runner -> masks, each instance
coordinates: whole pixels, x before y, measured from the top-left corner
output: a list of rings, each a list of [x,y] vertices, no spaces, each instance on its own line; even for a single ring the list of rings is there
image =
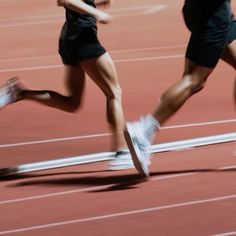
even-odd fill
[[[230,0],[185,0],[183,8],[183,15],[186,25],[191,33],[190,39],[186,51],[184,72],[183,77],[168,89],[162,95],[159,103],[152,114],[147,115],[143,117],[137,122],[127,123],[125,133],[126,140],[130,150],[136,169],[144,176],[149,176],[150,153],[149,150],[155,136],[156,132],[171,116],[175,114],[190,97],[203,89],[209,76],[212,72],[221,58],[236,70],[236,22],[232,13]],[[234,92],[234,99],[236,108],[236,81],[235,79]]]
[[[107,51],[100,43],[97,37],[97,22],[104,24],[111,22],[111,16],[103,11],[96,9],[96,6],[109,6],[113,0],[84,0],[57,0],[58,6],[65,8],[66,20],[61,32],[59,42],[59,52],[65,67],[65,81],[68,92],[68,96],[60,94],[54,91],[44,90],[33,90],[27,89],[22,85],[17,78],[10,79],[0,90],[0,108],[17,101],[26,99],[35,101],[47,106],[59,109],[68,112],[76,112],[81,106],[85,86],[86,74],[94,81],[106,97],[107,113],[107,120],[113,133],[113,139],[112,150],[116,152],[115,159],[110,162],[109,169],[114,170],[133,168],[133,163],[129,154],[127,148],[123,135],[124,120],[121,97],[121,89],[119,84],[116,70],[113,62]]]

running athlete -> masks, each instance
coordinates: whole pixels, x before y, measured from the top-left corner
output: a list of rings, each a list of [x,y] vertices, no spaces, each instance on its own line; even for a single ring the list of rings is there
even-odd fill
[[[149,149],[155,136],[156,132],[160,127],[165,122],[180,109],[183,104],[193,95],[201,91],[204,87],[207,79],[214,69],[220,59],[221,59],[236,69],[236,23],[231,8],[231,0],[185,0],[183,8],[183,16],[187,27],[191,33],[190,39],[186,50],[184,71],[182,79],[178,81],[168,89],[162,95],[159,103],[152,114],[149,114],[143,117],[138,121],[127,124],[124,133],[129,148],[136,168],[143,176],[149,176],[149,169],[150,159]],[[234,85],[234,100],[236,108],[236,79]]]
[[[44,90],[40,91],[25,89],[16,78],[8,80],[5,86],[0,89],[0,107],[20,100],[27,99],[39,102],[42,104],[68,112],[74,112],[80,107],[84,91],[85,79],[86,74],[92,79],[106,96],[107,114],[107,120],[114,135],[113,144],[112,148],[116,151],[116,155],[109,165],[109,169],[113,170],[133,168],[133,163],[127,148],[123,135],[124,119],[121,101],[121,89],[118,82],[117,73],[113,62],[109,55],[99,41],[97,37],[97,27],[96,22],[106,24],[111,21],[111,16],[103,11],[97,9],[96,6],[107,6],[111,4],[113,0],[57,0],[57,5],[65,8],[66,20],[61,31],[59,42],[59,53],[65,66],[65,80],[68,91],[68,97],[54,91]]]

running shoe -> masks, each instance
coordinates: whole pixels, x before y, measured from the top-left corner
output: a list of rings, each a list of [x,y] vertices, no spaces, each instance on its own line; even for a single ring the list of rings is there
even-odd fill
[[[114,159],[111,160],[109,164],[109,170],[122,170],[134,168],[134,166],[130,153],[127,151],[117,151]]]
[[[16,77],[15,77],[8,80],[7,80],[6,84],[1,87],[0,90],[0,108],[2,108],[7,105],[15,102],[21,99],[21,93],[23,89],[21,87],[19,81]]]
[[[124,131],[124,135],[132,157],[133,161],[135,167],[142,176],[147,177],[149,176],[150,154],[149,150],[150,150],[152,139],[153,141],[153,135],[147,128],[145,124],[145,120],[141,118],[141,120],[136,122],[128,123],[126,124],[126,128]]]
[[[0,171],[0,178],[3,177],[7,177],[12,176],[17,174],[18,170],[18,168],[17,167],[13,167],[11,168],[1,168]]]

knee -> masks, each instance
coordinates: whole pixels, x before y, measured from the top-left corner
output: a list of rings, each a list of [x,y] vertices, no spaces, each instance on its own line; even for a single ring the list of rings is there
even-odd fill
[[[200,79],[198,78],[200,77],[194,76],[186,76],[186,79],[185,77],[187,84],[187,86],[191,95],[192,95],[199,92],[203,89],[204,89],[206,81],[206,78]]]
[[[121,101],[122,94],[122,90],[120,86],[118,85],[114,85],[111,89],[107,94],[107,96],[106,94],[108,100],[114,100]]]
[[[200,81],[202,82],[198,81],[197,82],[193,82],[191,88],[192,94],[198,93],[199,92],[204,89],[205,85],[205,81]]]
[[[69,99],[71,99],[70,104],[71,105],[67,106],[67,112],[71,113],[75,113],[76,112],[81,108],[82,104],[81,100],[76,100],[72,98]]]

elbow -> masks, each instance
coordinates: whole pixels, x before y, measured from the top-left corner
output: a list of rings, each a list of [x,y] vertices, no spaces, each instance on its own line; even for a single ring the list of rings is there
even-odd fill
[[[57,0],[57,5],[61,7],[65,7],[68,3],[67,4],[68,0]]]

